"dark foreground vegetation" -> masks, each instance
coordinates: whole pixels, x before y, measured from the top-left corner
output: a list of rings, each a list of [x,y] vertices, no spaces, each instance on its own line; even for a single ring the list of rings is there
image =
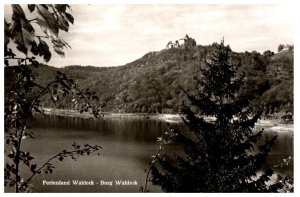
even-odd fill
[[[197,86],[193,94],[187,94],[187,97],[191,104],[182,106],[181,111],[184,124],[188,129],[188,132],[176,126],[169,126],[170,130],[166,132],[157,140],[159,145],[158,151],[156,155],[152,157],[145,185],[142,191],[147,191],[147,181],[150,180],[153,184],[161,187],[163,191],[170,192],[274,192],[289,191],[292,182],[287,177],[270,180],[274,173],[272,169],[264,168],[267,158],[276,139],[276,134],[268,140],[260,142],[264,128],[254,133],[254,127],[256,123],[261,116],[262,109],[250,103],[260,94],[260,89],[251,89],[241,92],[240,91],[244,84],[245,77],[243,73],[237,74],[241,65],[230,63],[231,50],[229,46],[224,46],[224,40],[219,44],[215,44],[214,51],[208,60],[204,61],[207,66],[199,71],[200,78],[196,78]],[[170,154],[166,153],[165,149],[170,148],[168,145],[173,143],[180,144],[180,150],[174,151]],[[203,120],[205,116],[215,117],[215,121],[209,121]],[[198,110],[192,110],[192,106]]]

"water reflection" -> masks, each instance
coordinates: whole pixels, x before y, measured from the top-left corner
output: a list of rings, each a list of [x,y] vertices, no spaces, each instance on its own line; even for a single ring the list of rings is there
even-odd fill
[[[88,135],[97,135],[97,137],[102,137],[112,139],[116,141],[122,141],[140,143],[153,143],[163,130],[167,129],[166,125],[164,122],[157,119],[147,119],[139,117],[120,117],[100,119],[101,120],[87,119],[70,117],[52,116],[45,115],[43,118],[39,117],[35,117],[31,122],[36,130],[43,129],[43,128],[52,129],[51,132],[56,133],[61,133],[63,130],[68,135],[73,132],[78,134],[83,137],[91,137]],[[80,131],[82,133],[76,133]]]
[[[39,164],[63,149],[70,149],[72,143],[75,141],[82,144],[97,144],[103,147],[100,157],[94,155],[82,158],[76,162],[67,159],[62,163],[57,163],[54,173],[50,175],[41,175],[35,178],[33,183],[35,192],[139,192],[139,188],[144,185],[146,173],[151,155],[157,151],[156,138],[168,129],[166,123],[158,119],[146,119],[142,117],[119,117],[105,118],[101,120],[94,120],[69,117],[52,116],[46,115],[43,117],[35,117],[30,121],[36,140],[24,142],[24,149],[33,153]],[[50,180],[70,180],[74,179],[93,180],[102,180],[111,181],[120,179],[127,180],[137,180],[138,186],[111,186],[76,186],[42,186],[42,179]],[[286,133],[277,133],[278,137],[276,142],[268,159],[268,165],[272,166],[281,162],[283,158],[293,155],[293,136]],[[293,165],[281,170],[279,172],[293,177]],[[160,188],[150,185],[150,192],[159,192]],[[270,132],[264,135],[262,140],[268,139],[275,133]]]

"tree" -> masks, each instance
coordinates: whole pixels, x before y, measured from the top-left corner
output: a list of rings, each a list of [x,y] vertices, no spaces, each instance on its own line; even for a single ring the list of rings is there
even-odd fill
[[[284,49],[284,45],[282,44],[281,43],[278,47],[278,52],[282,51]]]
[[[182,118],[187,130],[177,128],[173,127],[161,137],[158,140],[160,147],[157,154],[153,157],[147,177],[145,188],[142,189],[146,192],[147,182],[151,172],[151,182],[161,187],[163,191],[170,192],[275,192],[283,186],[279,181],[272,184],[267,184],[273,173],[272,169],[263,170],[266,159],[277,136],[272,137],[269,141],[261,142],[259,140],[263,133],[263,129],[256,132],[253,129],[261,114],[260,110],[255,111],[250,102],[257,96],[256,92],[249,92],[238,95],[237,93],[242,87],[245,76],[236,74],[241,64],[231,65],[229,61],[230,57],[231,49],[222,42],[214,45],[215,49],[211,56],[210,60],[205,61],[206,67],[201,70],[201,78],[196,78],[198,84],[195,94],[186,94],[192,106],[196,107],[199,114],[194,113],[186,104],[182,108]],[[170,144],[172,141],[179,144],[183,151],[176,152],[173,157],[164,152],[165,145]],[[206,120],[205,117],[213,117],[213,120]]]
[[[263,56],[267,58],[269,58],[273,56],[274,54],[275,53],[269,50],[267,50],[263,52]]]
[[[294,45],[290,45],[288,44],[286,45],[287,47],[289,52],[293,52],[294,50]]]
[[[97,96],[87,90],[83,91],[76,85],[72,79],[68,78],[65,74],[58,71],[56,77],[45,86],[36,83],[32,70],[40,65],[35,56],[41,56],[47,63],[51,58],[51,51],[47,42],[50,41],[54,51],[61,56],[64,56],[63,48],[67,48],[71,47],[58,35],[60,30],[68,32],[69,25],[73,23],[74,19],[70,13],[70,6],[65,4],[53,5],[35,5],[31,4],[27,5],[29,12],[24,12],[23,7],[16,4],[11,4],[12,10],[11,24],[5,18],[4,27],[5,38],[4,47],[5,57],[4,62],[6,71],[11,71],[11,77],[4,82],[9,84],[5,92],[5,140],[6,144],[5,149],[5,171],[4,183],[6,187],[14,187],[16,192],[24,192],[31,191],[30,182],[37,174],[44,173],[52,173],[55,167],[53,161],[63,161],[65,157],[70,157],[75,160],[79,157],[90,153],[99,151],[101,147],[97,145],[93,145],[86,144],[82,146],[74,142],[72,150],[63,150],[52,157],[39,166],[35,162],[34,157],[22,147],[22,141],[33,139],[33,134],[27,127],[28,118],[35,113],[43,113],[43,109],[39,105],[41,96],[49,95],[55,104],[62,97],[71,95],[74,103],[81,103],[80,112],[90,112],[97,118],[101,117],[101,110],[99,107],[90,105],[92,100],[98,100]],[[28,177],[21,177],[21,165],[27,166],[31,173]],[[17,61],[17,65],[14,65],[14,61]],[[35,17],[30,19],[27,17]],[[15,45],[11,45],[12,41]],[[34,23],[38,25],[31,25]]]

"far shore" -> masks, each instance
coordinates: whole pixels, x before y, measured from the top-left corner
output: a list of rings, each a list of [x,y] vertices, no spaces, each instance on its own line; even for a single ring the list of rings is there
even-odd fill
[[[103,116],[103,118],[124,117],[143,117],[147,119],[154,118],[172,119],[175,121],[179,121],[181,120],[181,116],[178,114],[170,114],[150,113],[125,113],[107,112],[102,112]],[[67,116],[85,118],[94,118],[93,114],[85,112],[83,113],[81,113],[77,110],[56,109],[52,108],[42,108],[44,114],[54,115],[61,116]]]
[[[180,114],[165,114],[155,113],[151,114],[147,113],[119,113],[107,112],[103,112],[103,117],[104,119],[113,118],[120,118],[120,117],[124,118],[128,117],[128,118],[132,117],[149,119],[160,119],[166,122],[174,123],[178,123],[182,120]],[[259,120],[256,126],[263,127],[268,127],[270,130],[278,132],[289,132],[293,133],[294,128],[293,123],[284,123],[280,120],[276,119],[269,119],[261,118],[263,119]],[[44,113],[45,114],[59,116],[75,117],[80,118],[94,119],[94,118],[93,114],[87,113],[80,113],[79,111],[75,110],[58,109],[50,108],[42,108]],[[203,119],[210,121],[214,121],[214,117],[206,117]]]

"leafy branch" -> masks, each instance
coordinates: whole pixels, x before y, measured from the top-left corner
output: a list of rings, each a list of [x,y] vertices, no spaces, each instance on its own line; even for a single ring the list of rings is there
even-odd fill
[[[50,158],[36,170],[36,166],[35,164],[32,168],[31,166],[31,170],[33,174],[28,178],[26,180],[24,183],[25,184],[29,184],[29,183],[33,177],[37,174],[39,174],[43,171],[47,174],[48,172],[51,173],[54,171],[52,170],[54,167],[52,163],[50,162],[56,159],[59,161],[63,161],[65,157],[70,157],[74,160],[78,160],[76,159],[80,156],[89,155],[94,152],[98,151],[103,148],[102,147],[97,145],[93,146],[86,144],[85,143],[84,148],[80,148],[80,144],[79,146],[75,141],[72,146],[73,146],[75,150],[70,151],[64,150]],[[100,155],[98,152],[98,156]]]
[[[148,183],[150,180],[150,174],[153,168],[159,160],[165,160],[165,155],[164,153],[166,146],[172,143],[175,136],[176,137],[178,135],[176,130],[175,129],[171,127],[169,123],[167,123],[168,129],[168,131],[164,132],[161,136],[157,138],[158,149],[155,155],[151,156],[151,162],[149,163],[149,167],[147,172],[144,187],[140,187],[140,191],[145,192],[149,192],[148,188],[147,190],[148,184]]]
[[[65,74],[58,72],[54,80],[48,83],[45,87],[35,82],[35,77],[31,65],[35,68],[39,67],[39,62],[35,60],[35,56],[43,57],[44,61],[48,62],[51,58],[50,48],[44,39],[50,40],[54,51],[60,56],[64,56],[63,48],[71,48],[69,44],[59,37],[59,30],[68,31],[69,27],[69,22],[73,24],[74,20],[73,16],[68,11],[71,7],[65,4],[55,5],[42,4],[38,5],[32,4],[27,5],[28,9],[35,17],[29,20],[27,18],[28,12],[24,12],[22,7],[17,4],[12,4],[12,18],[9,24],[5,18],[4,39],[5,39],[4,46],[4,63],[8,71],[13,73],[13,81],[9,81],[9,88],[5,95],[5,136],[7,159],[12,160],[5,163],[5,186],[14,187],[16,192],[25,192],[29,191],[29,184],[33,177],[42,172],[48,173],[52,173],[54,166],[52,162],[56,159],[61,162],[65,157],[71,157],[74,161],[80,156],[88,155],[102,148],[98,145],[92,146],[87,144],[82,147],[76,143],[73,144],[74,150],[67,151],[65,150],[53,156],[38,168],[36,164],[32,163],[34,159],[29,152],[22,151],[22,141],[28,138],[34,138],[33,133],[27,130],[27,124],[29,117],[33,115],[33,112],[44,113],[40,106],[40,98],[49,93],[54,103],[58,101],[60,96],[65,97],[71,93],[73,97],[84,102],[84,111],[89,111],[97,118],[102,117],[101,108],[96,106],[92,106],[90,100],[99,100],[95,93],[91,93],[87,90],[82,92],[73,80],[68,78]],[[22,163],[30,168],[32,175],[25,180],[20,175],[20,166]],[[13,41],[16,45],[16,49],[26,55],[26,58],[17,57],[16,52],[7,46]],[[10,60],[17,60],[17,66],[10,66]],[[42,35],[36,35],[36,28],[40,28]],[[34,55],[30,58],[28,53],[29,51]],[[36,22],[37,26],[32,26],[32,22]],[[50,8],[54,12],[49,12]],[[7,152],[7,148],[12,148],[8,151]]]

